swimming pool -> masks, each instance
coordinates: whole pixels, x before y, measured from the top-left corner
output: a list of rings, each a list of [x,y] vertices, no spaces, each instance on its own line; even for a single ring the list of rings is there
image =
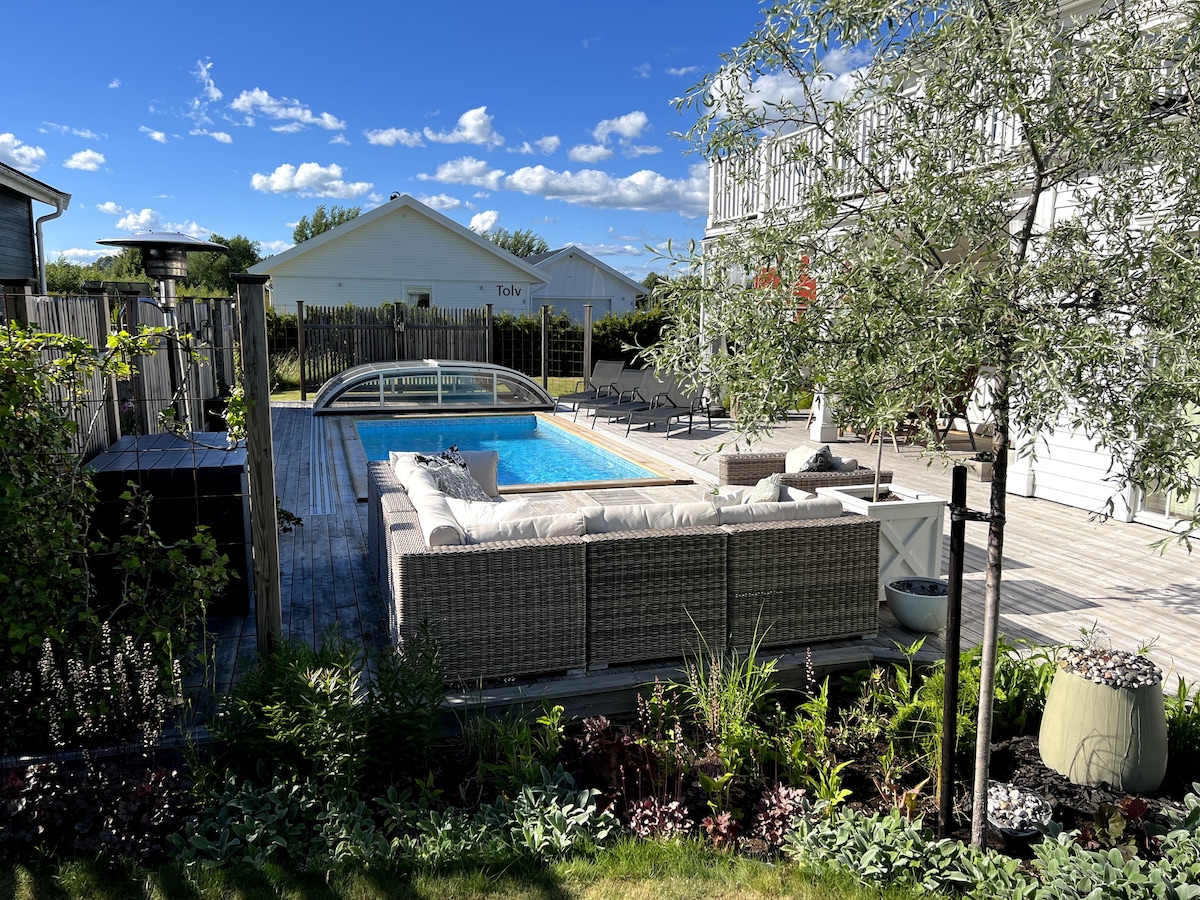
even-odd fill
[[[354,423],[368,460],[386,460],[390,451],[410,451],[434,454],[455,443],[460,450],[497,450],[499,454],[498,481],[500,485],[529,484],[550,484],[620,480],[657,479],[657,474],[534,415],[388,419],[359,419]]]

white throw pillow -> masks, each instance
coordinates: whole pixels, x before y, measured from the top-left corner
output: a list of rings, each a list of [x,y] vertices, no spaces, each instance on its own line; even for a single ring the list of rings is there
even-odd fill
[[[809,500],[782,502],[768,502],[726,507],[717,510],[721,525],[733,525],[754,522],[771,522],[823,518],[836,518],[842,514],[842,506],[835,498],[818,498]]]
[[[480,524],[467,527],[465,532],[468,544],[477,544],[500,541],[528,540],[542,538],[580,536],[584,534],[584,522],[578,512],[572,512]]]
[[[779,496],[782,473],[776,473],[759,480],[743,498],[743,504],[767,502],[776,502]]]
[[[494,497],[499,495],[497,479],[498,467],[498,452],[494,450],[468,451],[464,450],[459,453],[465,460],[472,476],[489,496]]]
[[[465,529],[470,526],[511,520],[531,516],[531,507],[529,501],[520,498],[508,501],[471,501],[447,496],[447,503],[460,525]]]
[[[454,464],[449,464],[433,469],[434,476],[441,491],[449,497],[455,497],[463,500],[487,502],[491,499],[489,495],[485,490],[473,477],[468,469]]]
[[[745,495],[749,492],[749,488],[729,485],[724,485],[719,487],[716,493],[711,493],[707,495],[710,501],[717,509],[725,506],[736,505],[744,502]]]

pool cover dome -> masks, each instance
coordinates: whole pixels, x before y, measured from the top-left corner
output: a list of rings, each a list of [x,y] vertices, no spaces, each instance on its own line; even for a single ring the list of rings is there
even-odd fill
[[[393,413],[443,411],[512,411],[553,410],[554,404],[548,393],[533,380],[514,370],[488,363],[429,359],[369,363],[346,370],[324,384],[314,400],[313,411],[317,414],[380,412]]]

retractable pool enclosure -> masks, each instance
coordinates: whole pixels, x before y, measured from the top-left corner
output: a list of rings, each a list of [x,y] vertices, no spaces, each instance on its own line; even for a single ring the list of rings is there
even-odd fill
[[[374,362],[348,369],[325,383],[314,400],[313,411],[317,414],[379,412],[494,411],[498,410],[515,411],[552,410],[555,402],[542,387],[520,372],[493,364],[450,360],[406,360],[391,362]]]

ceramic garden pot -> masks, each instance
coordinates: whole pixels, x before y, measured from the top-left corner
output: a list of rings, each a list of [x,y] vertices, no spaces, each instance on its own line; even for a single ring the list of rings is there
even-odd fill
[[[1167,731],[1161,682],[1133,687],[1116,687],[1096,683],[1078,674],[1059,668],[1048,693],[1039,736],[1039,747],[1043,763],[1074,783],[1093,786],[1106,782],[1116,790],[1134,793],[1151,792],[1159,787],[1165,775],[1167,762]]]
[[[891,581],[885,585],[885,595],[889,609],[901,625],[913,631],[929,633],[937,632],[945,626],[947,613],[948,593],[948,583],[945,579],[910,577]]]

